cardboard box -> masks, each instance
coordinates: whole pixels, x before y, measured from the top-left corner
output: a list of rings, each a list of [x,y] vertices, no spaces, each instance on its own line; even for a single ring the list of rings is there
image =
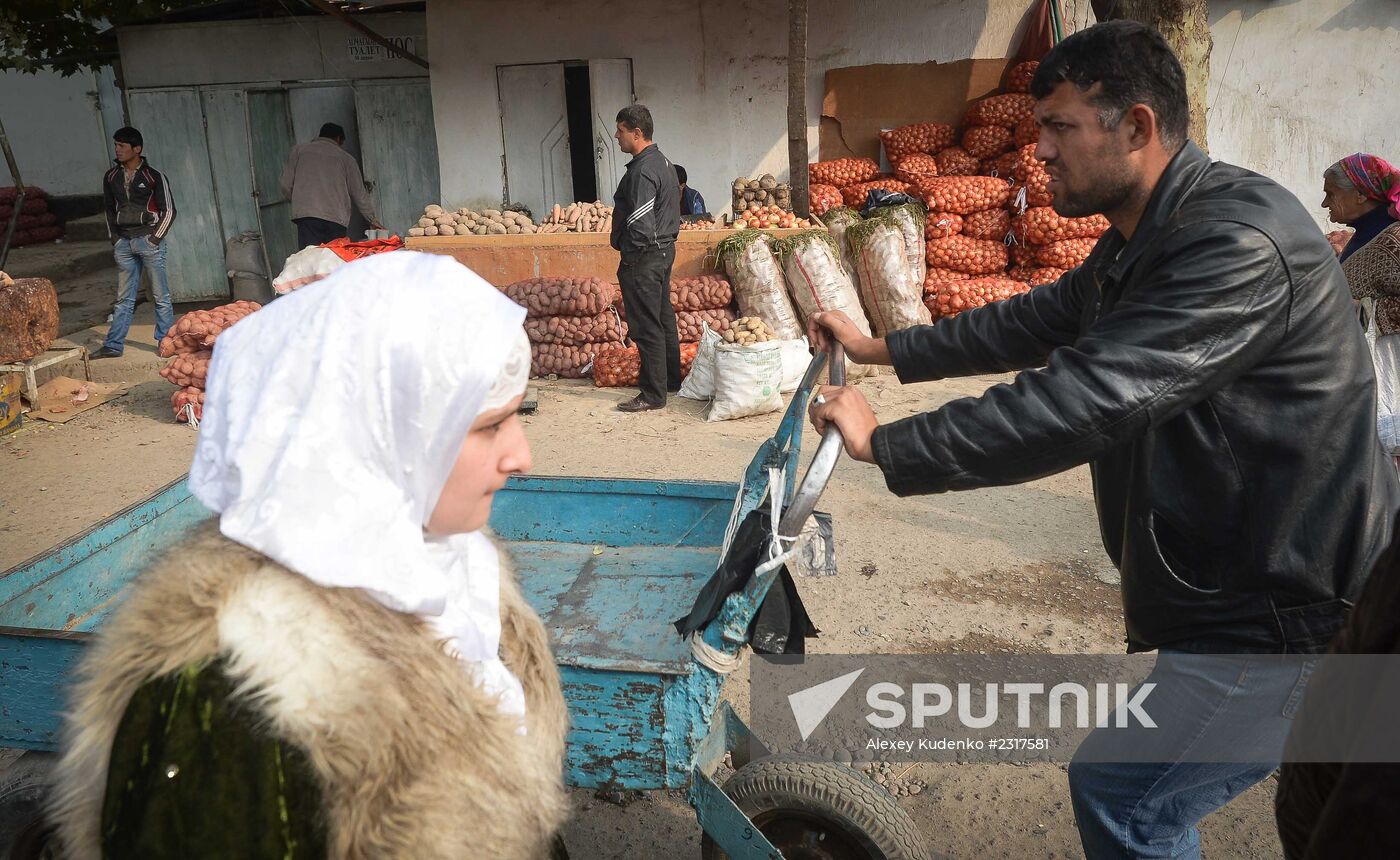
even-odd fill
[[[819,155],[822,160],[850,157],[866,157],[881,160],[880,131],[918,122],[941,122],[959,127],[969,102],[994,94],[999,90],[1005,71],[1014,62],[1006,59],[977,59],[945,63],[870,65],[828,70],[825,77],[825,92],[820,123]]]

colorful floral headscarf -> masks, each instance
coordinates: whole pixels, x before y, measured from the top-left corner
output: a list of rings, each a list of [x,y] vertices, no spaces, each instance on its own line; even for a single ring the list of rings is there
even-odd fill
[[[1359,191],[1367,197],[1378,202],[1389,204],[1389,212],[1395,219],[1400,219],[1400,170],[1378,156],[1364,153],[1357,153],[1344,158],[1340,162],[1347,176]]]

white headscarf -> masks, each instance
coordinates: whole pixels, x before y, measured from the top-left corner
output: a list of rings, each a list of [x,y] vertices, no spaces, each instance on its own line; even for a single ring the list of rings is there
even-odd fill
[[[423,532],[474,419],[524,392],[529,370],[529,346],[522,328],[525,311],[464,266],[445,256],[397,251],[347,264],[325,279],[279,299],[220,335],[211,364],[203,416],[189,482],[192,493],[219,516],[221,533],[323,586],[362,588],[387,607],[422,617],[442,635],[449,650],[463,660],[488,692],[500,695],[502,711],[524,714],[522,685],[500,660],[499,560],[494,545],[480,532],[433,540]]]

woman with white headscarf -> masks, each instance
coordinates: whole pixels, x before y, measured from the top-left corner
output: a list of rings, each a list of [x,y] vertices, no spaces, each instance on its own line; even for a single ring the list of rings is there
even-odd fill
[[[272,304],[220,335],[212,364],[200,435],[189,480],[193,495],[218,514],[217,523],[136,581],[81,664],[51,811],[63,847],[70,857],[527,858],[546,855],[567,808],[561,781],[565,707],[545,632],[484,529],[494,493],[531,462],[517,413],[530,367],[521,309],[451,258],[398,251],[346,265],[326,279]]]

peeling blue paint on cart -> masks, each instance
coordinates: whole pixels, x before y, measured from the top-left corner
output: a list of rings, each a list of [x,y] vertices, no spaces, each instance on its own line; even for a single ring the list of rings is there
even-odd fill
[[[746,727],[720,699],[724,677],[697,661],[674,628],[717,566],[728,523],[738,498],[742,517],[765,496],[770,468],[784,469],[788,496],[794,485],[807,393],[796,393],[776,435],[762,445],[746,471],[744,488],[736,483],[528,477],[512,479],[495,499],[490,526],[507,545],[522,591],[549,631],[570,714],[565,773],[570,786],[633,789],[691,788],[691,800],[704,827],[733,857],[782,857],[711,780],[724,752],[752,741]],[[66,687],[88,640],[119,600],[132,577],[178,546],[213,515],[191,496],[182,478],[52,551],[0,574],[0,745],[42,750],[55,748]],[[747,641],[747,630],[773,578],[768,576],[727,599],[720,616],[703,631],[706,642],[734,658]]]

